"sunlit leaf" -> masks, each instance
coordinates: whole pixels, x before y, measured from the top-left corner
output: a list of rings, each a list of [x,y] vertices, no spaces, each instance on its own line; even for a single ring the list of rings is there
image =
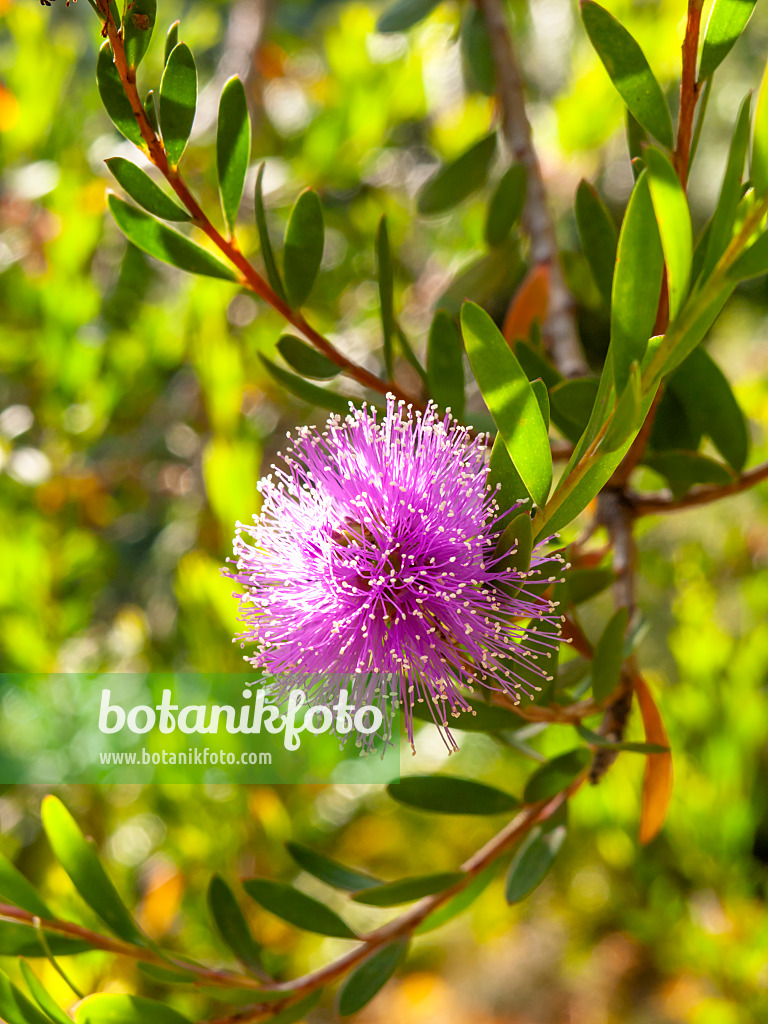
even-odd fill
[[[301,375],[310,378],[322,380],[332,379],[341,372],[341,368],[334,363],[324,355],[305,342],[289,334],[285,334],[278,340],[277,347],[279,352],[289,365]]]
[[[286,231],[283,256],[284,278],[288,299],[292,307],[299,308],[305,303],[313,287],[322,259],[324,243],[324,229],[322,207],[317,193],[310,189],[305,189],[298,197],[290,215]]]
[[[149,46],[156,18],[156,0],[134,0],[126,12],[123,31],[123,37],[126,60],[129,66],[134,69],[138,66]]]
[[[709,19],[705,30],[698,75],[699,81],[703,81],[713,73],[730,51],[744,30],[754,10],[756,0],[715,0],[710,12]]]
[[[195,116],[197,101],[197,70],[192,52],[186,44],[181,42],[174,47],[168,58],[159,88],[159,119],[165,148],[170,164],[176,166],[184,153],[191,131]]]
[[[114,61],[110,42],[105,40],[100,49],[97,64],[97,83],[100,96],[107,113],[117,128],[128,140],[143,149],[144,143],[135,114],[125,93]]]
[[[4,972],[0,969],[0,1019],[6,1024],[49,1024],[49,1018],[36,1007],[10,980]]]
[[[48,1018],[56,1024],[72,1024],[71,1019],[65,1011],[61,1009],[40,981],[28,963],[22,959],[19,965],[26,984],[34,1000]]]
[[[216,145],[218,184],[224,219],[231,234],[234,230],[251,152],[251,127],[247,101],[244,86],[236,75],[227,81],[222,91],[219,106]]]
[[[139,167],[133,162],[122,157],[113,157],[104,161],[120,185],[129,196],[151,214],[164,220],[177,221],[189,221],[191,216],[175,201],[171,198]]]
[[[653,147],[646,147],[645,158],[648,169],[648,182],[667,268],[670,321],[675,319],[687,294],[693,251],[691,216],[686,195],[671,161],[662,151]]]
[[[266,165],[262,163],[258,171],[255,188],[255,215],[261,250],[268,281],[273,290],[281,300],[287,301],[284,286],[276,263],[270,238],[263,199],[263,177]]]
[[[169,56],[179,41],[179,31],[180,21],[176,19],[169,27],[165,40],[163,65],[167,64]]]

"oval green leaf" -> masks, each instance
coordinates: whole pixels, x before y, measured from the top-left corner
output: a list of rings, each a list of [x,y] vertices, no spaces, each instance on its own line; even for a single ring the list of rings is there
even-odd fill
[[[281,368],[265,356],[259,354],[260,361],[271,377],[292,394],[311,405],[328,409],[343,416],[349,412],[349,398],[319,387]]]
[[[288,842],[285,847],[293,860],[305,871],[329,885],[335,888],[353,892],[383,884],[381,880],[360,872],[355,871],[305,846],[292,842]]]
[[[237,76],[232,76],[222,90],[219,107],[216,143],[217,171],[220,197],[224,219],[230,234],[233,233],[242,196],[251,150],[251,125],[244,85]]]
[[[21,908],[39,917],[51,919],[53,915],[32,884],[9,860],[0,854],[0,900]]]
[[[583,179],[577,189],[575,205],[575,214],[583,250],[599,292],[606,308],[610,308],[614,272],[618,239],[618,233],[613,219],[605,204],[593,186]]]
[[[208,890],[208,904],[211,916],[222,939],[238,960],[255,973],[261,973],[260,947],[252,935],[245,917],[231,889],[221,876],[215,874],[211,879]]]
[[[42,984],[28,963],[23,958],[20,962],[20,969],[31,995],[46,1016],[56,1024],[72,1024],[72,1020],[65,1011],[61,1009]]]
[[[400,803],[413,808],[434,813],[484,815],[508,813],[520,806],[517,798],[506,792],[473,780],[454,776],[425,774],[402,777],[399,782],[388,785],[387,792],[390,797]]]
[[[189,214],[171,198],[139,167],[133,162],[122,157],[114,157],[104,160],[112,174],[127,194],[151,214],[164,220],[177,221],[187,221],[191,219]]]
[[[287,301],[284,286],[275,259],[269,234],[265,208],[263,198],[263,177],[266,165],[262,163],[258,170],[255,189],[255,215],[261,250],[268,281],[273,290],[282,301]]]
[[[410,877],[366,889],[352,897],[353,901],[368,906],[389,907],[415,901],[424,897],[446,890],[462,880],[466,876],[461,872],[449,872]]]
[[[376,27],[377,31],[382,33],[403,32],[428,16],[441,0],[400,0],[383,13],[377,22]]]
[[[506,878],[505,891],[507,902],[512,905],[525,898],[538,887],[549,871],[566,837],[566,825],[559,825],[547,832],[539,826],[535,827],[517,851],[512,861]]]
[[[470,5],[468,9],[461,28],[460,42],[465,82],[470,90],[475,90],[492,97],[496,91],[496,71],[488,31],[483,13],[475,5]]]
[[[248,895],[262,907],[276,916],[304,930],[328,936],[353,940],[357,937],[350,927],[333,911],[324,904],[288,884],[266,879],[257,878],[244,881],[243,886]]]
[[[176,20],[170,25],[166,35],[164,51],[163,67],[167,64],[169,58],[171,53],[179,41],[179,33],[180,21]]]
[[[647,147],[644,155],[648,170],[649,187],[657,222],[667,269],[670,321],[674,320],[679,312],[688,290],[693,252],[693,241],[690,211],[685,192],[669,157],[654,147]]]
[[[464,412],[465,390],[462,340],[454,318],[442,309],[435,313],[430,329],[427,352],[427,377],[430,395],[441,409],[450,409],[456,418],[461,418]]]
[[[75,1015],[76,1024],[191,1024],[188,1019],[169,1006],[154,1000],[132,995],[108,993],[100,993],[87,997],[77,1008]]]
[[[108,40],[101,46],[97,61],[97,84],[102,103],[115,126],[129,141],[141,148],[146,148],[135,115],[125,93],[113,57],[111,46]]]
[[[513,163],[504,173],[497,184],[489,204],[485,227],[485,239],[487,244],[492,247],[500,245],[521,217],[525,203],[527,188],[527,171],[522,163]]]
[[[698,75],[698,79],[701,83],[710,76],[725,58],[743,32],[753,13],[756,0],[715,0],[710,13],[705,32]]]
[[[527,804],[551,799],[567,787],[587,766],[591,760],[591,752],[585,747],[579,747],[556,757],[541,766],[528,779],[524,792],[524,799]]]
[[[156,18],[156,0],[133,0],[126,12],[123,29],[123,37],[126,60],[128,64],[134,71],[141,61],[149,45]]]
[[[290,215],[286,231],[283,258],[284,277],[288,301],[293,308],[299,308],[305,303],[311,291],[321,264],[324,245],[324,228],[322,207],[318,196],[312,189],[305,189],[298,197]]]
[[[281,336],[277,344],[278,351],[290,366],[300,374],[305,377],[322,380],[332,379],[340,373],[342,369],[324,355],[303,341],[289,334]]]
[[[163,140],[168,159],[172,167],[177,166],[185,150],[191,131],[195,115],[197,100],[197,72],[194,58],[190,49],[185,43],[181,42],[174,47],[169,56],[161,80],[159,92],[159,117]]]
[[[496,150],[496,136],[495,131],[474,144],[455,160],[442,166],[422,187],[417,198],[417,208],[419,213],[425,215],[442,213],[452,208],[475,191],[483,186],[486,182],[490,165]]]
[[[407,939],[399,939],[382,947],[355,969],[340,989],[338,1000],[337,1009],[340,1016],[348,1016],[358,1012],[373,998],[393,975],[407,954],[409,944]]]
[[[599,703],[608,698],[618,686],[623,658],[624,640],[628,619],[628,608],[619,608],[610,619],[595,647],[592,670],[592,687],[594,699]]]

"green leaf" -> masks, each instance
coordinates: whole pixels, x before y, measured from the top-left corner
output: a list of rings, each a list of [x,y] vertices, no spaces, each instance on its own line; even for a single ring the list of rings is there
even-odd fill
[[[703,484],[726,485],[734,481],[734,475],[721,463],[700,453],[669,450],[661,452],[645,454],[642,462],[666,478],[674,498],[680,498],[694,486]]]
[[[394,369],[393,335],[395,331],[393,270],[387,226],[386,215],[380,218],[376,242],[378,280],[383,336],[384,361],[388,380],[393,378]]]
[[[219,105],[216,144],[217,168],[219,191],[224,219],[230,234],[234,232],[239,206],[242,196],[251,150],[251,125],[244,85],[236,75],[227,81],[222,91]]]
[[[22,959],[19,965],[26,984],[33,998],[46,1016],[56,1024],[72,1024],[71,1018],[61,1009],[42,984],[26,960]]]
[[[310,189],[305,189],[298,197],[289,217],[284,244],[283,265],[286,290],[289,302],[293,308],[299,308],[305,303],[313,287],[322,259],[324,243],[324,230],[322,206],[316,193]]]
[[[525,203],[527,188],[527,171],[522,163],[513,163],[506,170],[497,184],[489,204],[485,227],[485,239],[487,244],[492,247],[500,245],[521,217]]]
[[[336,938],[355,939],[357,936],[337,914],[324,904],[288,884],[266,879],[255,878],[244,881],[243,886],[246,892],[261,906],[278,917],[304,930]]]
[[[315,1007],[322,997],[322,990],[316,990],[303,999],[289,1006],[279,1013],[268,1018],[269,1024],[293,1024],[298,1021],[304,1020],[308,1013]]]
[[[215,875],[211,878],[208,890],[208,904],[211,916],[222,939],[238,960],[251,970],[261,973],[260,947],[252,935],[245,917],[231,889],[221,876]]]
[[[617,610],[606,626],[594,650],[592,673],[592,687],[594,699],[598,702],[605,700],[613,693],[619,682],[623,657],[624,640],[628,619],[628,611],[626,607]]]
[[[292,842],[288,842],[285,847],[293,860],[304,870],[318,879],[335,888],[353,892],[383,884],[381,880],[366,874],[355,871],[305,846]]]
[[[262,163],[258,171],[255,189],[255,214],[262,255],[268,280],[273,290],[280,299],[287,302],[284,286],[275,260],[269,234],[263,198],[262,183],[266,164]]]
[[[156,107],[154,90],[149,89],[144,101],[143,108],[150,124],[155,134],[159,136],[159,125]]]
[[[743,99],[736,121],[736,125],[730,146],[728,159],[719,196],[707,236],[705,254],[701,272],[701,281],[706,280],[723,254],[732,236],[738,208],[742,195],[742,180],[747,150],[749,144],[751,93]]]
[[[542,379],[539,378],[529,382],[538,403],[542,418],[548,431],[550,424],[550,405],[549,394],[546,386]]]
[[[525,572],[529,569],[533,547],[532,521],[528,513],[522,513],[506,526],[496,546],[494,554],[495,559],[504,556],[503,561],[495,565],[496,569],[502,568],[513,569],[521,573]]]
[[[672,125],[668,106],[662,90],[652,71],[644,54],[635,40],[616,18],[592,0],[581,0],[581,15],[588,35],[610,78],[629,109],[638,122],[668,148],[673,148]]]
[[[618,241],[618,233],[613,218],[594,187],[582,179],[576,191],[575,214],[583,251],[591,270],[596,285],[606,307],[610,309],[614,271]]]
[[[182,235],[111,193],[107,201],[110,210],[118,226],[132,243],[155,258],[191,273],[233,281],[237,280],[236,274],[212,255]]]
[[[181,42],[174,47],[169,56],[161,80],[159,92],[159,106],[160,122],[164,146],[171,166],[177,166],[185,150],[191,131],[195,115],[197,100],[197,72],[194,58],[190,49],[185,43]]]
[[[271,377],[292,394],[311,405],[327,409],[345,416],[349,411],[349,398],[312,384],[278,366],[265,356],[259,354],[259,359]]]
[[[442,213],[452,208],[475,191],[483,186],[486,182],[490,165],[496,150],[496,136],[495,132],[486,136],[472,146],[452,162],[445,164],[423,185],[417,197],[417,209],[420,214],[425,215]]]
[[[710,437],[715,446],[735,472],[740,472],[744,468],[749,452],[749,431],[744,415],[735,398],[729,382],[716,363],[704,348],[699,347],[693,351],[669,379],[668,388],[681,402],[689,419],[697,430]]]
[[[768,190],[768,65],[766,65],[758,96],[754,119],[751,161],[751,175],[757,197],[762,197]]]
[[[728,271],[728,277],[734,281],[741,281],[763,276],[768,272],[768,232],[765,232],[735,260]]]
[[[715,0],[711,10],[705,32],[698,75],[698,79],[701,83],[710,76],[725,58],[743,32],[754,10],[756,0]]]
[[[0,901],[5,901],[29,912],[39,917],[50,919],[54,916],[46,904],[38,894],[35,888],[19,870],[6,858],[0,854]]]
[[[552,461],[547,429],[537,399],[525,373],[495,324],[486,312],[477,305],[468,302],[462,307],[461,320],[465,344],[472,368],[484,399],[503,439],[513,463],[535,503],[541,507],[546,501],[552,482]]]
[[[79,1004],[75,1013],[76,1024],[191,1024],[188,1019],[169,1006],[156,1001],[137,996],[111,993],[99,993],[88,997]]]
[[[49,1019],[13,984],[5,973],[0,969],[0,1018],[4,1024],[49,1024]]]
[[[395,324],[396,333],[400,348],[405,358],[417,373],[421,379],[423,384],[427,385],[427,374],[418,359],[405,333],[400,326]]]
[[[393,975],[406,956],[409,944],[407,939],[399,939],[380,948],[355,969],[341,987],[336,1010],[340,1016],[348,1016],[358,1012],[373,998]]]
[[[459,892],[448,900],[426,918],[412,933],[416,936],[436,930],[468,909],[489,885],[495,876],[495,865],[488,869],[484,870]]]
[[[484,815],[507,813],[519,806],[519,801],[509,793],[476,781],[455,776],[422,774],[402,777],[399,782],[388,784],[387,794],[399,803],[424,811],[446,814],[461,814]]]
[[[564,380],[554,386],[549,393],[553,421],[566,438],[574,443],[581,437],[589,421],[598,391],[598,381],[594,378],[585,377]]]
[[[190,215],[176,202],[171,198],[139,167],[133,162],[122,157],[113,157],[104,161],[119,184],[132,199],[154,216],[171,221],[190,221]]]
[[[460,39],[461,50],[465,82],[470,90],[475,90],[492,97],[496,91],[496,72],[488,32],[482,12],[471,4],[462,24]]]
[[[277,347],[279,352],[289,365],[301,375],[312,379],[327,380],[336,377],[342,369],[324,355],[305,342],[287,333],[278,340]]]
[[[669,157],[660,150],[653,147],[646,147],[645,158],[648,169],[648,181],[667,269],[670,321],[675,319],[687,294],[693,253],[693,239],[690,212],[685,192]]]
[[[564,379],[554,366],[532,345],[528,342],[523,340],[517,340],[514,346],[514,352],[530,381],[541,378],[550,390],[559,384]]]
[[[100,861],[93,844],[85,838],[71,814],[56,797],[49,795],[44,798],[42,806],[42,822],[51,848],[82,898],[112,931],[127,942],[143,944],[144,939]]]
[[[640,742],[622,741],[613,742],[606,739],[599,734],[589,729],[582,724],[578,724],[574,726],[581,738],[590,744],[605,749],[644,754],[665,753],[670,749],[660,744]]]
[[[97,63],[97,85],[102,102],[110,118],[119,131],[131,142],[142,149],[146,149],[136,118],[124,90],[114,61],[110,43],[106,40],[100,48]]]
[[[632,362],[630,369],[630,375],[629,380],[620,396],[612,419],[600,444],[600,452],[613,452],[622,446],[628,437],[639,429],[641,422],[640,418],[642,402],[641,377],[639,366],[637,362]]]
[[[9,922],[0,922],[0,956],[23,956],[38,958],[47,957],[48,953],[44,948],[37,931],[31,926]],[[88,943],[46,931],[46,941],[52,955],[57,956],[71,955],[82,952],[91,948]]]
[[[481,700],[468,698],[471,710],[461,712],[457,718],[451,720],[450,725],[451,730],[457,729],[469,732],[498,732],[518,729],[526,725],[526,721],[519,716],[500,707],[487,704]],[[413,714],[414,718],[422,721],[433,722],[430,702],[424,701],[414,703]]]
[[[422,898],[448,889],[464,878],[463,872],[451,872],[409,877],[363,890],[352,897],[353,901],[369,906],[388,907],[415,901]]]
[[[377,21],[376,30],[382,33],[403,32],[428,16],[434,8],[438,6],[441,0],[400,0],[389,8]]]
[[[595,568],[597,569],[572,569],[566,575],[566,589],[567,599],[570,604],[577,605],[587,601],[604,591],[614,582],[615,576],[612,569]]]
[[[629,378],[632,361],[641,362],[654,327],[661,288],[664,258],[649,187],[648,174],[645,170],[637,180],[626,211],[619,238],[616,269],[614,274],[611,311],[611,345],[615,385],[618,393],[622,392]]]
[[[156,18],[156,0],[133,0],[125,16],[123,31],[123,37],[126,60],[129,66],[135,70],[141,61],[148,47],[152,34]]]
[[[167,33],[165,43],[163,67],[167,64],[169,58],[171,53],[179,41],[179,31],[180,21],[176,19],[170,26]]]
[[[579,747],[558,756],[542,765],[529,777],[524,790],[524,799],[527,804],[551,799],[567,787],[583,770],[591,762],[591,753],[586,747]]]
[[[430,395],[441,409],[449,409],[458,420],[464,415],[465,389],[462,340],[454,319],[443,310],[438,310],[433,319],[429,335],[427,354],[427,377]]]
[[[496,499],[499,509],[503,512],[508,510],[514,511],[517,504],[523,500],[530,501],[530,497],[525,486],[510,457],[502,437],[499,433],[495,439],[492,447],[487,482],[489,488],[496,491]],[[499,525],[507,523],[505,518]]]
[[[549,871],[566,837],[566,826],[561,824],[548,831],[539,826],[535,826],[518,849],[510,865],[505,884],[505,894],[508,904],[517,903],[534,891],[543,880]]]

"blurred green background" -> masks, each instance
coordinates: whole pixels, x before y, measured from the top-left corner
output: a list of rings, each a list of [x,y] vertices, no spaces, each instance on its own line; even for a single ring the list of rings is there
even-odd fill
[[[272,354],[283,324],[234,285],[186,277],[128,247],[104,209],[108,155],[136,156],[101,110],[93,76],[100,28],[88,6],[41,8],[32,0],[0,0],[0,670],[12,671],[238,670],[242,651],[232,643],[236,607],[219,569],[230,550],[234,522],[257,511],[256,479],[293,425],[322,418],[266,380],[257,353]],[[498,878],[464,917],[417,941],[407,968],[363,1014],[364,1021],[550,1024],[741,1024],[768,1020],[768,777],[766,677],[768,670],[768,506],[764,489],[715,506],[642,523],[639,600],[649,628],[639,654],[667,722],[675,757],[675,796],[664,833],[646,850],[636,842],[642,757],[625,753],[600,785],[574,800],[571,835],[552,875],[530,901],[509,909]],[[416,218],[413,195],[440,158],[454,156],[489,129],[494,102],[464,88],[456,36],[461,10],[447,2],[409,36],[374,34],[377,8],[361,3],[194,0],[159,6],[158,29],[180,16],[204,85],[187,162],[187,176],[206,209],[218,209],[211,151],[220,86],[232,72],[245,77],[254,121],[254,163],[266,158],[265,192],[275,224],[282,225],[299,188],[310,184],[323,196],[328,230],[323,273],[312,299],[312,320],[358,360],[370,364],[379,345],[373,241],[379,216],[386,211],[398,260],[396,280],[403,325],[420,347],[436,300],[467,294],[502,311],[521,273],[513,253],[483,257],[484,194],[439,219]],[[284,839],[307,841],[384,877],[451,869],[493,833],[493,822],[422,816],[390,803],[379,787],[135,787],[67,788],[60,795],[102,847],[110,869],[150,934],[196,957],[226,962],[207,920],[204,895],[209,875],[290,877]],[[600,351],[607,339],[568,213],[580,177],[597,182],[619,218],[631,186],[620,104],[589,46],[569,0],[514,3],[516,31],[530,86],[530,110],[589,351]],[[761,281],[740,291],[713,332],[710,346],[752,421],[754,460],[768,456],[768,291]],[[768,12],[759,8],[752,25],[719,73],[690,188],[699,225],[712,206],[738,101],[759,79],[768,49]],[[38,788],[0,793],[0,844],[63,913],[91,922],[40,835]],[[674,97],[685,9],[680,0],[608,3],[636,35]],[[533,763],[473,733],[448,765],[441,745],[425,727],[413,765],[476,775],[517,791]],[[291,972],[316,966],[339,950],[339,942],[300,935],[255,906],[249,912],[256,932]],[[164,995],[129,963],[89,954],[68,965],[81,987]],[[570,729],[553,728],[536,742],[548,754],[574,745]],[[610,603],[606,595],[586,606],[585,625],[599,630]],[[154,85],[159,77],[162,47],[156,38],[141,72]],[[248,188],[240,237],[245,251],[256,249]],[[189,1013],[212,1012],[198,996],[180,996],[174,1003]],[[45,979],[64,1002],[73,998],[50,968]],[[381,912],[359,909],[359,923],[379,921]],[[312,1020],[330,1020],[333,1011],[320,1007]],[[649,489],[662,482],[646,471]]]

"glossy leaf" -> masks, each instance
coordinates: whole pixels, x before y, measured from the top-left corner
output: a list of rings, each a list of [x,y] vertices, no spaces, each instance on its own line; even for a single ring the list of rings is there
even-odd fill
[[[349,399],[343,396],[312,384],[278,366],[265,356],[259,354],[259,359],[271,377],[297,397],[311,405],[325,408],[345,416],[349,411]]]
[[[123,37],[126,60],[129,66],[135,70],[141,61],[149,45],[156,18],[156,0],[133,0],[126,12],[123,29]]]
[[[428,16],[434,8],[438,6],[441,0],[398,0],[381,15],[376,25],[377,31],[383,33],[402,32],[410,28]]]
[[[5,857],[0,854],[0,902],[6,902],[19,907],[39,917],[50,919],[54,916],[46,904],[38,894],[35,888],[19,870]]]
[[[472,146],[452,162],[445,164],[422,186],[417,199],[418,212],[424,215],[442,213],[452,208],[485,184],[491,162],[496,151],[496,134],[490,133]]]
[[[462,341],[458,328],[453,318],[443,310],[438,310],[433,319],[429,335],[427,354],[427,376],[430,394],[441,409],[450,409],[455,417],[459,418],[463,415],[465,390]]]
[[[28,963],[22,959],[19,966],[23,977],[31,995],[46,1017],[56,1024],[72,1024],[71,1019],[65,1011],[61,1009],[40,981]]]
[[[213,874],[208,889],[208,904],[211,916],[223,941],[237,958],[248,968],[257,972],[261,971],[260,947],[252,935],[244,914],[230,888],[221,876]]]
[[[324,904],[288,884],[266,879],[250,879],[243,882],[244,889],[260,906],[282,919],[304,930],[336,938],[355,939],[355,934],[337,914]]]
[[[744,468],[749,452],[749,431],[744,415],[735,398],[729,382],[719,367],[704,348],[698,347],[669,379],[668,388],[681,402],[690,420],[700,432],[709,436],[715,446],[734,471],[739,472]],[[718,410],[714,416],[711,410]]]
[[[133,995],[110,993],[99,993],[87,997],[77,1008],[75,1015],[76,1024],[189,1024],[189,1019],[183,1016],[171,1007],[163,1003]]]
[[[548,831],[539,826],[535,827],[518,849],[512,861],[506,878],[505,891],[507,902],[512,905],[527,897],[543,880],[550,869],[566,837],[566,826],[561,824]]]
[[[378,227],[376,243],[377,259],[377,270],[383,338],[384,361],[388,379],[392,379],[394,371],[393,337],[395,332],[393,269],[386,217],[382,216]]]
[[[729,150],[728,159],[718,200],[707,235],[705,252],[701,273],[701,279],[706,280],[729,243],[734,229],[738,206],[742,196],[742,179],[749,142],[750,122],[751,94],[748,94],[741,104]]]
[[[195,115],[197,100],[197,72],[195,62],[191,51],[185,43],[181,42],[174,47],[169,56],[162,77],[159,90],[159,117],[164,146],[171,166],[176,166],[184,153],[191,131]]]
[[[672,790],[672,757],[670,752],[649,755],[646,761],[642,792],[640,832],[640,843],[647,844],[657,835],[664,823],[670,802]],[[644,726],[646,741],[669,748],[669,741],[664,724],[650,690],[642,677],[638,676],[635,680],[635,691],[637,695]]]
[[[285,290],[275,259],[269,234],[263,198],[263,177],[266,165],[262,163],[258,170],[255,189],[255,215],[261,250],[268,281],[273,290],[282,301],[287,301]]]
[[[233,281],[237,279],[235,273],[211,254],[171,228],[114,195],[110,194],[108,198],[108,206],[119,228],[133,244],[157,259],[188,272]]]
[[[302,376],[320,380],[327,380],[336,377],[342,369],[324,355],[305,342],[289,334],[281,336],[277,344],[278,351],[290,366]]]
[[[164,51],[164,58],[163,65],[167,64],[170,55],[173,50],[179,41],[179,31],[180,21],[176,19],[169,27],[166,37]]]
[[[498,246],[505,240],[510,231],[520,219],[524,208],[527,189],[527,171],[522,163],[513,163],[506,170],[497,184],[489,204],[485,227],[485,240],[489,246]]]
[[[624,607],[617,610],[609,621],[595,647],[592,668],[592,687],[594,699],[598,702],[606,700],[616,688],[619,682],[623,658],[624,640],[628,619],[628,609]]]
[[[756,0],[715,0],[710,13],[704,36],[698,75],[699,82],[705,80],[714,72],[730,51],[744,30],[754,10]]]
[[[101,863],[92,842],[86,840],[71,814],[56,797],[49,795],[44,798],[42,806],[42,822],[52,850],[71,880],[81,897],[115,934],[129,942],[142,943],[143,939],[136,925]]]
[[[671,149],[673,145],[672,125],[668,106],[662,90],[652,71],[642,50],[633,37],[615,17],[592,0],[581,0],[581,14],[587,34],[616,88],[636,120],[663,144]]]
[[[392,976],[406,957],[409,943],[407,939],[399,939],[384,946],[376,951],[351,973],[340,989],[337,1006],[338,1014],[342,1016],[348,1016],[357,1012],[370,1002]]]
[[[151,179],[147,173],[131,161],[121,157],[113,157],[105,161],[113,176],[128,195],[150,213],[159,218],[172,221],[190,221],[190,215]]]
[[[448,889],[464,878],[463,872],[451,872],[409,877],[363,890],[352,897],[353,901],[367,906],[386,907],[401,905]]]
[[[486,312],[472,303],[466,303],[462,308],[461,321],[465,344],[472,368],[484,399],[494,419],[512,460],[533,500],[541,507],[545,502],[552,482],[552,460],[547,429],[537,400],[525,373],[496,326]]]
[[[606,307],[610,309],[614,271],[618,241],[618,233],[613,218],[594,187],[582,179],[577,189],[575,205],[575,214],[583,251],[591,270],[596,285]]]
[[[353,892],[383,884],[381,880],[360,872],[355,871],[303,845],[293,842],[287,842],[286,848],[291,857],[303,870],[329,885],[335,888]]]
[[[131,142],[141,148],[145,148],[136,117],[126,96],[114,61],[110,42],[105,40],[100,49],[97,62],[97,83],[100,96],[107,113],[118,130]]]
[[[492,97],[496,91],[496,72],[488,32],[482,12],[473,5],[469,5],[461,29],[460,41],[465,81],[470,89],[475,90]]]
[[[224,219],[230,234],[233,232],[242,195],[251,152],[251,125],[244,85],[236,75],[227,81],[222,91],[219,106],[216,145],[217,168],[219,191]]]
[[[484,815],[507,813],[519,806],[519,801],[509,793],[476,781],[459,777],[438,774],[403,776],[399,782],[390,784],[387,788],[387,794],[399,803],[424,811],[446,814],[461,814]]]
[[[691,219],[687,198],[670,158],[659,149],[648,147],[645,152],[645,158],[648,169],[648,180],[652,202],[655,213],[667,270],[670,321],[674,320],[679,312],[688,290],[693,252],[693,241]]]
[[[526,803],[532,803],[550,799],[566,788],[587,766],[591,760],[590,751],[584,747],[579,747],[558,756],[542,765],[529,777],[524,790],[524,799]]]
[[[0,969],[0,1018],[4,1024],[49,1024],[49,1018],[43,1013],[13,984],[5,973]]]
[[[664,259],[650,192],[647,172],[643,172],[636,183],[626,211],[619,238],[616,269],[614,274],[611,311],[611,343],[614,377],[617,392],[622,392],[629,378],[632,361],[641,362],[653,330],[661,287]]]
[[[283,256],[283,266],[286,291],[289,302],[293,308],[299,308],[305,303],[313,287],[322,259],[324,244],[324,228],[322,208],[319,198],[313,190],[305,189],[298,197],[291,212],[286,231]]]
[[[723,464],[701,453],[670,450],[661,452],[647,453],[642,462],[666,478],[673,496],[677,498],[681,497],[694,486],[703,484],[726,485],[734,481],[734,476]]]

